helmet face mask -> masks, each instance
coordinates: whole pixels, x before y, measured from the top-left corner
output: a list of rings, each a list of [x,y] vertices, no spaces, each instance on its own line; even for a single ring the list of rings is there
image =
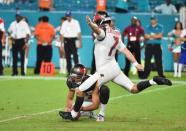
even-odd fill
[[[80,85],[82,81],[83,77],[82,75],[70,75],[72,82],[77,83],[75,84]]]
[[[87,72],[86,68],[82,65],[80,64],[78,64],[73,67],[67,80],[67,84],[69,88],[69,89],[73,90],[78,87],[80,86],[83,81],[84,77],[85,77]]]
[[[111,18],[108,14],[107,12],[103,11],[100,11],[96,12],[96,13],[93,18],[93,22],[97,24],[99,26],[101,26],[106,23],[110,23],[111,22]]]

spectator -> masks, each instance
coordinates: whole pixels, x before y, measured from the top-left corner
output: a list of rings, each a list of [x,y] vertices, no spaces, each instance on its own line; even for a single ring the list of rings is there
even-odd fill
[[[27,72],[28,58],[29,48],[30,48],[31,40],[33,37],[33,35],[35,28],[29,24],[28,20],[25,16],[23,19],[28,25],[30,29],[31,33],[30,40],[29,38],[28,43],[25,43],[25,56],[24,69],[25,75]]]
[[[179,61],[178,72],[178,77],[181,77],[183,75],[181,74],[183,65],[186,64],[186,30],[184,30],[182,36],[181,40],[185,42],[181,45],[181,52]]]
[[[52,42],[55,36],[55,31],[54,27],[50,24],[47,22],[49,22],[49,18],[47,16],[43,16],[42,19],[42,21],[37,24],[39,25],[36,25],[35,29],[35,33],[34,33],[37,40],[38,45],[37,46],[37,58],[36,65],[34,73],[37,74],[41,73],[40,72],[41,63],[44,61],[45,62],[51,62],[52,56]]]
[[[182,23],[178,21],[177,23],[176,21],[175,27],[172,31],[168,33],[169,38],[169,42],[170,40],[171,44],[169,44],[169,50],[173,52],[174,64],[174,77],[177,77],[178,75],[178,63],[180,55],[181,49],[181,42],[182,44],[181,38],[183,35],[183,31],[184,33]],[[173,40],[172,42],[170,38],[173,38]]]
[[[155,17],[151,17],[151,24],[149,25],[147,25],[145,33],[146,44],[145,51],[145,67],[143,77],[145,79],[149,76],[151,68],[151,59],[154,55],[156,66],[156,68],[160,77],[165,77],[163,73],[162,58],[162,57],[161,40],[163,36],[163,26],[159,24],[158,25],[157,18]]]
[[[59,71],[60,75],[61,73],[65,74],[66,72],[66,60],[64,54],[65,56],[64,48],[64,44],[61,44],[60,37],[58,33],[60,33],[61,28],[63,23],[66,19],[66,17],[62,17],[61,20],[60,26],[58,26],[55,30],[56,34],[57,32],[56,39],[56,45],[58,48],[60,57],[59,61],[59,65],[60,69]]]
[[[2,18],[0,18],[0,76],[3,75],[3,70],[2,57],[2,49],[4,45],[5,47],[5,33],[4,22]]]
[[[165,0],[166,3],[164,4],[158,5],[160,6],[155,7],[155,11],[158,12],[162,13],[163,14],[172,15],[177,13],[176,7],[175,6],[171,4],[171,0]]]
[[[144,36],[143,34],[140,38],[140,43],[141,49],[144,48]],[[140,27],[140,29],[141,27],[143,31],[145,29],[143,28],[140,20],[138,18],[136,24],[136,25]]]
[[[15,2],[15,0],[0,0],[0,4],[7,4],[7,5],[11,4]]]
[[[4,64],[9,67],[12,67],[13,63],[12,59],[13,59],[11,55],[12,55],[12,46],[13,42],[11,36],[10,35],[8,32],[9,35],[7,35],[8,38],[6,40],[5,48],[5,52],[4,56],[5,54],[5,59]]]
[[[80,27],[79,22],[73,18],[72,17],[71,11],[67,11],[66,13],[66,17],[67,19],[63,24],[61,28],[60,35],[61,33],[61,42],[64,43],[65,55],[67,63],[67,68],[68,74],[69,74],[72,67],[71,59],[71,55],[73,55],[74,63],[74,64],[78,64],[79,63],[77,49],[82,47],[81,28],[80,30]]]
[[[50,11],[53,7],[53,0],[39,0],[38,3],[40,11]]]
[[[124,29],[123,36],[123,37],[127,36],[128,38],[128,40],[127,47],[134,56],[139,64],[141,64],[141,54],[140,43],[140,39],[143,35],[144,37],[144,32],[143,28],[140,27],[142,26],[137,26],[137,21],[138,21],[137,17],[133,16],[135,17],[132,17],[131,21],[131,25],[130,25]],[[130,66],[130,61],[127,59],[125,59],[126,63],[125,67],[124,72],[126,76],[129,76]],[[138,71],[138,75],[141,79],[142,73],[141,71]]]
[[[140,37],[140,49],[143,49],[144,47],[144,35]],[[133,75],[136,75],[137,74],[137,70],[134,65],[132,65],[131,70]],[[137,18],[136,25],[138,26],[144,30],[144,28],[143,28],[140,20],[138,19]]]
[[[20,53],[21,61],[21,75],[24,76],[25,74],[24,69],[25,47],[25,43],[27,43],[30,35],[31,34],[30,29],[27,23],[23,20],[22,16],[19,15],[21,14],[16,14],[16,20],[11,23],[9,28],[8,31],[10,33],[12,40],[12,45],[13,61],[13,71],[12,76],[14,76],[18,75],[17,65],[18,57],[18,53]]]

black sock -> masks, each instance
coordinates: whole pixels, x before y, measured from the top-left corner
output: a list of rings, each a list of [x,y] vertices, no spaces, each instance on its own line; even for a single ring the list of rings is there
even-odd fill
[[[139,91],[141,91],[151,86],[150,82],[148,81],[150,80],[145,80],[147,81],[142,81],[137,84],[137,87]]]
[[[74,111],[76,112],[80,112],[79,111],[83,103],[84,99],[84,97],[81,97],[77,96],[76,99],[74,107]]]

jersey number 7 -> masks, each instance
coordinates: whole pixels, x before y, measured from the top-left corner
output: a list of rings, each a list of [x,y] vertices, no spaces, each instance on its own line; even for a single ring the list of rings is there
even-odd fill
[[[114,44],[111,48],[108,55],[109,56],[113,55],[112,54],[112,52],[116,47],[119,41],[119,38],[115,36],[113,36],[114,40]]]

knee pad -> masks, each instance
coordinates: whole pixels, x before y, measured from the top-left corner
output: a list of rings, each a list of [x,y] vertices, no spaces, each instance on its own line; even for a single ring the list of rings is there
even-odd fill
[[[103,85],[102,85],[100,89],[100,102],[103,104],[107,104],[110,96],[110,91],[108,87],[109,86]]]

